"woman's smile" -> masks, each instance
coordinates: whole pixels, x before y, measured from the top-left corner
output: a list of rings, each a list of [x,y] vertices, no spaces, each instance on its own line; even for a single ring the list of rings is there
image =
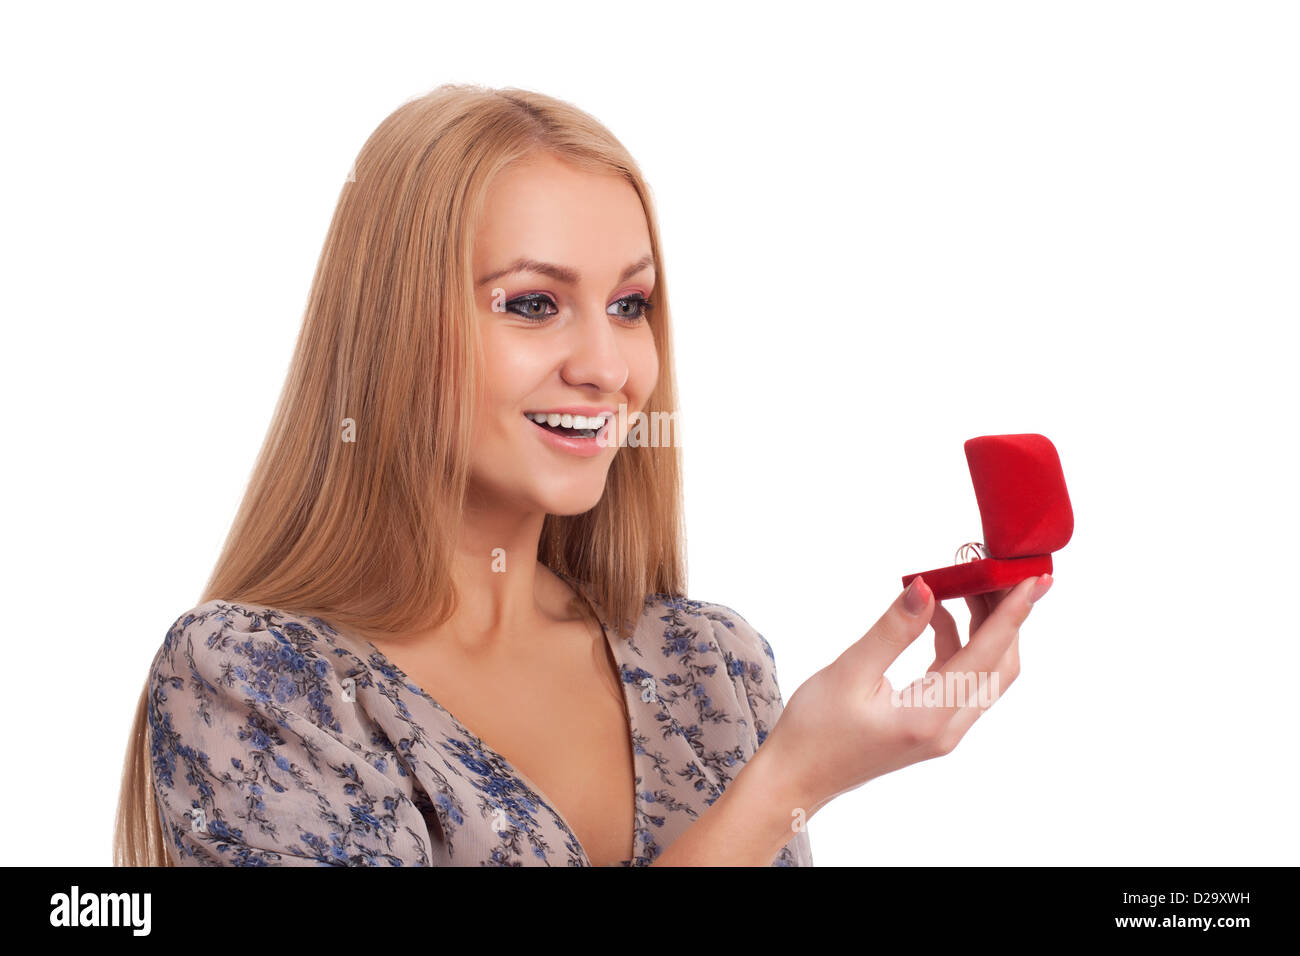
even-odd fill
[[[612,433],[614,418],[612,412],[593,416],[578,416],[553,412],[545,416],[545,423],[538,420],[544,417],[542,413],[524,414],[525,426],[533,436],[557,451],[585,458],[595,457],[608,447],[616,447],[607,437]],[[589,427],[593,421],[597,424],[596,428]]]

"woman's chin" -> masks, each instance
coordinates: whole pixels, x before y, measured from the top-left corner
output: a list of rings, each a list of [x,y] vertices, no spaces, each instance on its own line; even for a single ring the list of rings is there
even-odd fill
[[[568,489],[551,489],[538,495],[538,501],[545,513],[560,516],[568,516],[582,514],[596,507],[605,492],[603,482],[597,487],[576,487]]]
[[[548,514],[558,516],[570,516],[582,514],[591,510],[600,502],[600,496],[588,497],[580,500],[569,498],[548,503],[544,510]]]

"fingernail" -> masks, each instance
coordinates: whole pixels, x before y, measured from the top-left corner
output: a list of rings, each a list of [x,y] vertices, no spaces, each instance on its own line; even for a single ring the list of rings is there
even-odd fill
[[[914,615],[920,614],[927,605],[931,592],[921,577],[919,576],[912,580],[905,592],[903,606],[908,613]]]
[[[1054,581],[1050,574],[1042,574],[1032,588],[1027,602],[1032,605],[1046,594]]]

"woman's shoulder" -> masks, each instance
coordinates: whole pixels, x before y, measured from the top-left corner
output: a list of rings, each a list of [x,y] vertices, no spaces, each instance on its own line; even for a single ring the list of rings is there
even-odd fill
[[[196,679],[211,687],[241,685],[260,695],[286,702],[306,683],[334,677],[342,670],[354,671],[358,659],[333,626],[318,617],[301,615],[270,606],[213,599],[182,612],[169,627],[152,661],[152,677],[178,685],[182,681]]]
[[[664,654],[676,659],[694,652],[716,654],[721,661],[722,669],[736,687],[736,705],[754,728],[757,745],[761,745],[776,722],[784,706],[773,648],[763,634],[743,615],[727,604],[658,593],[648,602],[647,614],[660,619],[662,639],[652,632],[651,640],[661,640]]]
[[[168,628],[163,644],[164,650],[186,643],[201,643],[206,647],[219,652],[229,652],[253,640],[269,640],[291,645],[303,651],[324,650],[337,642],[338,633],[329,623],[319,618],[300,615],[278,608],[255,604],[213,599],[182,612]]]
[[[751,658],[764,658],[773,663],[775,658],[771,645],[760,631],[745,617],[731,606],[722,603],[688,598],[682,596],[659,593],[648,597],[646,613],[663,621],[669,630],[687,623],[712,634],[723,651]]]
[[[362,690],[369,685],[365,665],[328,622],[278,608],[214,599],[182,612],[169,628],[153,662],[148,708],[152,776],[173,860],[186,864],[282,865],[401,863],[404,857],[427,864],[427,837],[421,838],[423,819],[413,805],[411,777]],[[402,833],[413,834],[414,846],[399,845]]]

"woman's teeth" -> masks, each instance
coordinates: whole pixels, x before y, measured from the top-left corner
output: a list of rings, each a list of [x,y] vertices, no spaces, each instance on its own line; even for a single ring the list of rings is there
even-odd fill
[[[589,416],[554,413],[542,413],[526,413],[526,417],[541,425],[559,433],[568,435],[572,437],[595,438],[608,419],[608,415]]]

